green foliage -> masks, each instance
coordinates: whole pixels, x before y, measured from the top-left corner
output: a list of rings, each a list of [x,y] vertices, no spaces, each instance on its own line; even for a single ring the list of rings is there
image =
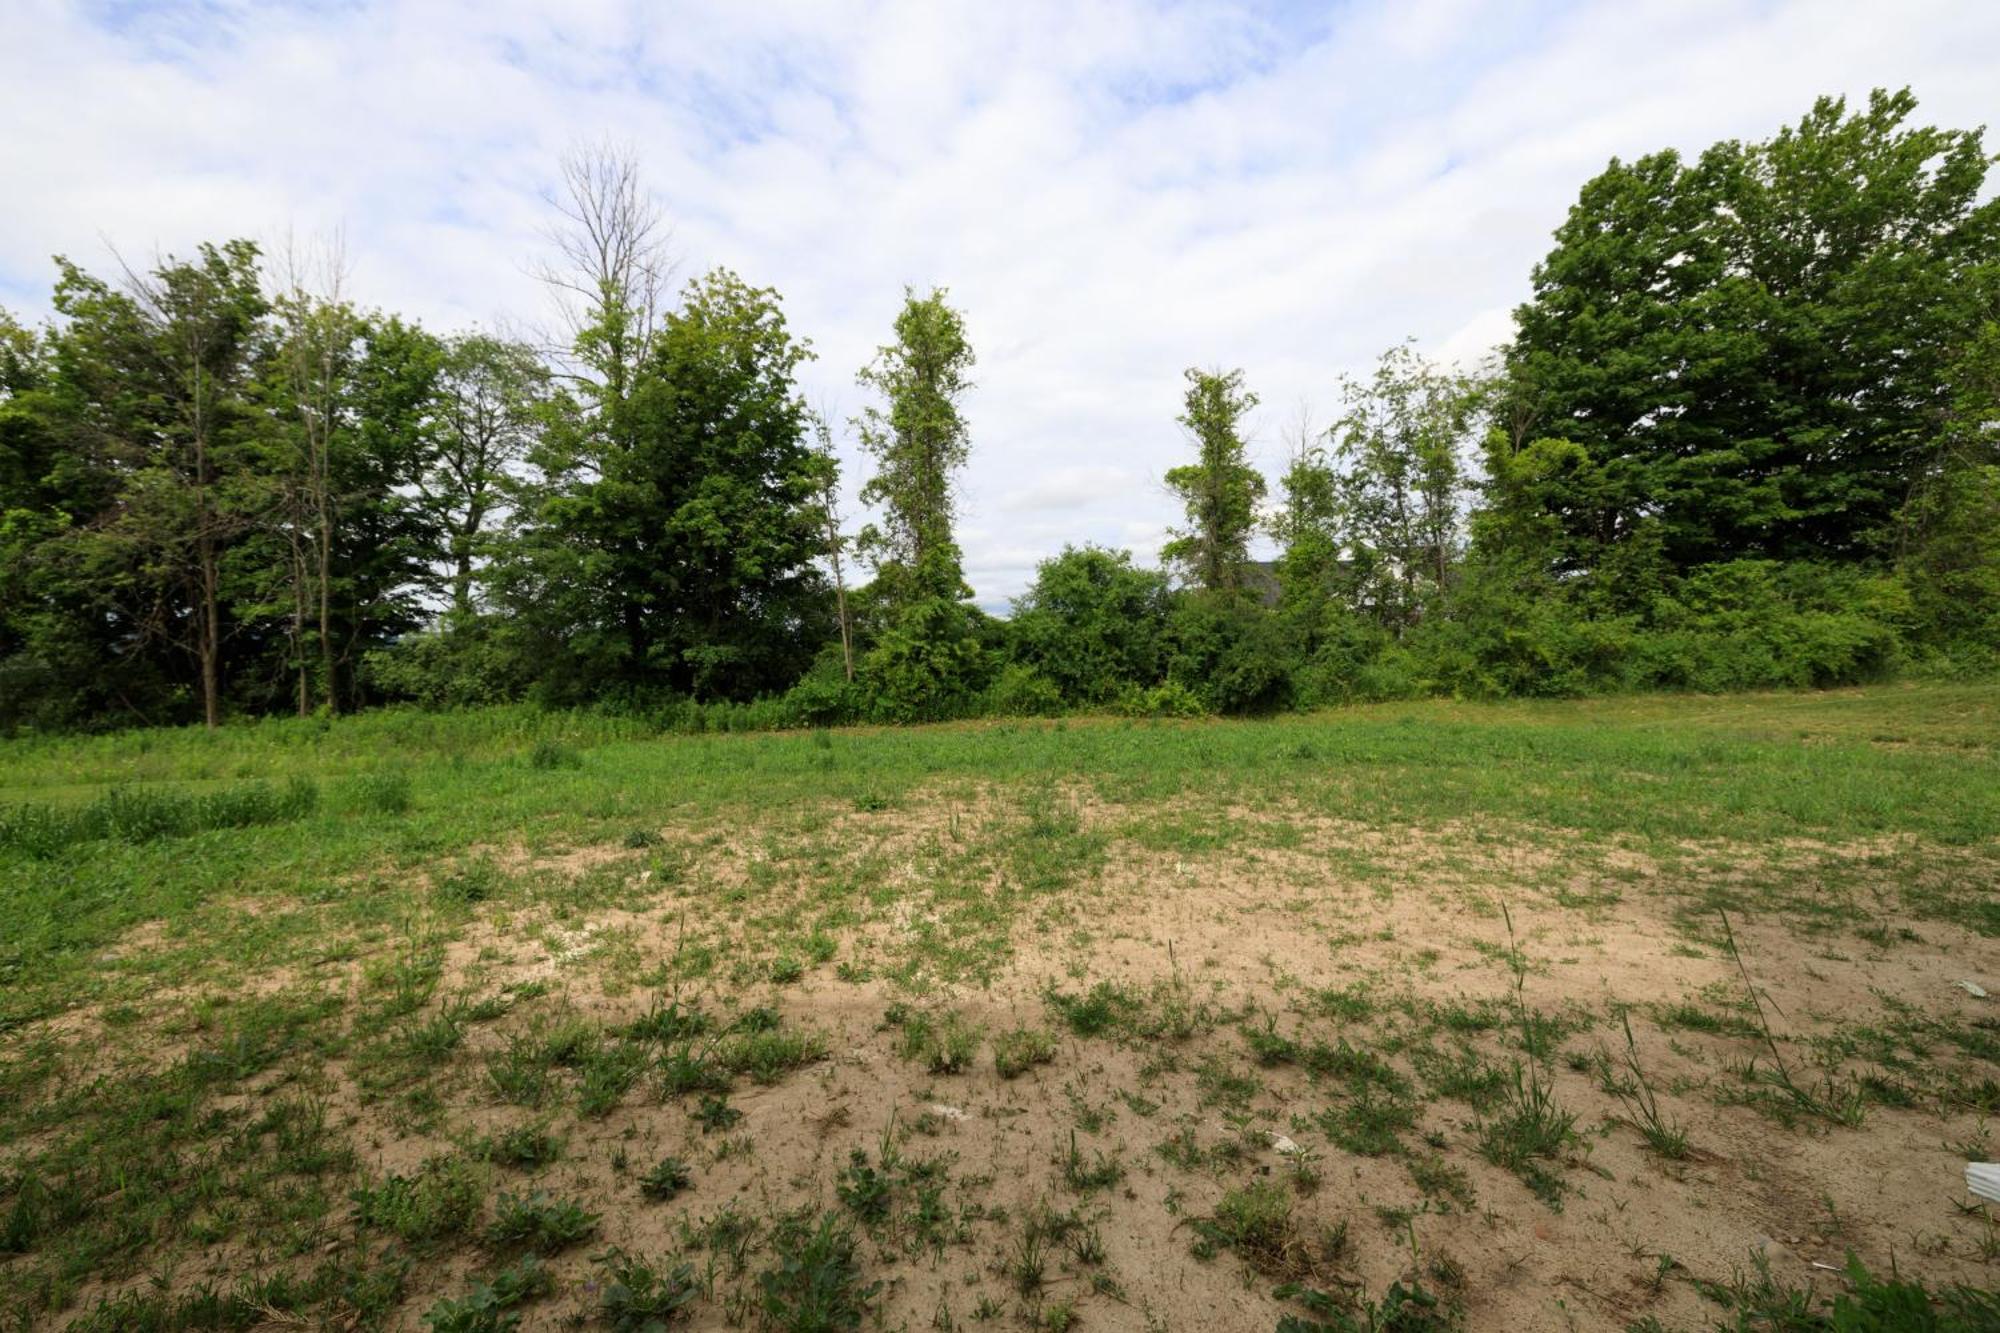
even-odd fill
[[[515,543],[493,573],[497,598],[529,635],[531,651],[544,657],[540,686],[554,698],[588,698],[612,686],[705,698],[743,699],[787,685],[804,669],[826,626],[821,579],[813,563],[823,547],[819,501],[827,459],[811,446],[808,415],[794,378],[810,351],[789,332],[775,292],[751,287],[724,269],[690,282],[680,307],[669,314],[604,426],[576,442],[573,455],[547,459],[549,476],[532,497]]]
[[[538,1191],[526,1196],[503,1193],[499,1197],[494,1218],[486,1231],[486,1242],[496,1248],[518,1247],[545,1254],[555,1252],[586,1239],[596,1232],[598,1217],[571,1200],[557,1200],[543,1192]]]
[[[834,1213],[826,1213],[815,1220],[804,1213],[784,1219],[771,1236],[771,1248],[775,1263],[758,1276],[761,1311],[772,1327],[787,1333],[835,1333],[859,1328],[881,1286],[880,1282],[863,1283],[853,1231]]]
[[[471,1228],[484,1195],[484,1184],[469,1163],[460,1157],[432,1158],[413,1174],[391,1176],[377,1185],[360,1187],[353,1194],[358,1224],[387,1232],[406,1242],[432,1242],[467,1232]]]
[[[1162,649],[1168,614],[1167,581],[1161,573],[1135,568],[1128,552],[1073,546],[1038,567],[1034,584],[1016,601],[1009,634],[1017,659],[1053,685],[1063,702],[1086,705],[1108,703],[1129,688],[1157,683],[1163,671]]]
[[[1167,631],[1167,668],[1170,680],[1199,700],[1204,711],[1227,714],[1264,713],[1283,707],[1291,697],[1290,661],[1278,623],[1260,607],[1242,596],[1196,592],[1177,600]]]
[[[600,1307],[603,1319],[615,1333],[658,1333],[669,1321],[685,1316],[702,1291],[692,1263],[683,1262],[664,1270],[614,1247],[593,1260],[604,1273]]]
[[[487,1280],[475,1281],[465,1296],[437,1301],[423,1316],[423,1323],[434,1333],[505,1333],[520,1326],[520,1316],[514,1307],[554,1289],[554,1279],[538,1257],[530,1255]]]
[[[1978,317],[1979,273],[2000,238],[2000,201],[1982,197],[1988,161],[1977,133],[1911,127],[1912,95],[1877,91],[1860,111],[1825,97],[1799,122],[1765,143],[1721,142],[1690,163],[1671,150],[1612,165],[1584,187],[1550,254],[1534,271],[1534,297],[1517,311],[1519,334],[1508,354],[1507,416],[1533,420],[1536,433],[1571,440],[1586,452],[1589,502],[1555,512],[1568,539],[1605,547],[1631,540],[1653,523],[1667,561],[1678,568],[1741,559],[1847,559],[1892,547],[1896,512],[1910,492],[1954,350],[1967,342]]]
[[[879,349],[873,361],[858,374],[858,383],[882,395],[884,407],[869,406],[855,423],[863,449],[877,461],[877,471],[860,492],[863,503],[883,506],[883,526],[865,528],[858,543],[863,555],[873,561],[892,608],[933,601],[955,602],[966,596],[954,531],[953,485],[970,452],[967,427],[959,407],[974,359],[961,314],[947,303],[945,290],[936,289],[922,299],[909,289],[895,323],[896,341]]]
[[[1265,493],[1265,480],[1248,464],[1242,433],[1241,419],[1257,405],[1257,396],[1244,387],[1242,371],[1188,369],[1183,373],[1187,383],[1183,413],[1177,419],[1195,443],[1198,461],[1169,470],[1165,481],[1184,503],[1188,527],[1176,530],[1162,548],[1163,559],[1181,568],[1192,585],[1214,594],[1232,593],[1243,588],[1249,541],[1256,528],[1256,506]]]
[[[281,788],[259,780],[209,792],[185,793],[115,786],[85,806],[21,805],[0,807],[0,849],[14,849],[36,857],[50,857],[74,845],[106,840],[134,844],[162,839],[187,837],[204,831],[276,823],[303,818],[318,808],[319,786],[309,778],[294,776]]]

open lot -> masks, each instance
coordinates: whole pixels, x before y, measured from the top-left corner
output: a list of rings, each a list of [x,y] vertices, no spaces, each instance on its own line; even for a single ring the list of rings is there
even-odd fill
[[[1962,1164],[2000,1150],[2000,687],[1910,686],[1820,694],[1490,705],[1398,704],[1255,723],[1038,722],[784,735],[650,736],[639,723],[530,713],[412,714],[0,745],[0,1327],[194,1328],[587,1326],[1002,1327],[1272,1330],[1286,1316],[1336,1327],[1706,1328],[1845,1291],[1848,1255],[1944,1294],[1993,1288],[2000,1228],[1963,1193]]]

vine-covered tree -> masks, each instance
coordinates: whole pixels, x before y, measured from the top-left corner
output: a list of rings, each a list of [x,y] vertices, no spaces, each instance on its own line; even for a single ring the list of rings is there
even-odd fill
[[[921,299],[910,290],[895,323],[896,341],[879,349],[873,361],[859,373],[857,382],[881,395],[883,405],[866,407],[855,423],[863,449],[874,458],[877,470],[860,492],[864,503],[882,507],[882,523],[865,528],[859,542],[893,601],[901,603],[939,596],[955,601],[966,595],[954,529],[956,480],[969,455],[969,433],[960,405],[975,360],[961,314],[948,304],[946,291],[936,289]]]
[[[1165,481],[1184,503],[1188,526],[1174,531],[1162,549],[1162,558],[1179,567],[1191,584],[1213,593],[1232,593],[1241,589],[1249,542],[1257,526],[1257,506],[1266,491],[1263,477],[1248,464],[1241,422],[1259,399],[1244,387],[1243,371],[1187,369],[1183,412],[1177,419],[1195,444],[1198,461],[1169,470]]]
[[[857,380],[882,396],[882,404],[868,406],[855,423],[864,450],[875,459],[877,470],[860,492],[864,502],[882,507],[882,522],[865,526],[856,545],[877,571],[868,599],[880,609],[874,645],[861,663],[881,716],[897,719],[948,716],[966,707],[985,668],[954,530],[956,478],[969,456],[969,432],[960,406],[975,358],[961,317],[938,288],[923,298],[908,290],[895,324],[896,341],[881,348]]]

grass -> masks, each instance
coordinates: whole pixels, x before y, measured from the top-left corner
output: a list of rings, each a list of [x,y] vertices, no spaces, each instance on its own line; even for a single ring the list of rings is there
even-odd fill
[[[891,730],[659,737],[634,720],[500,708],[0,742],[0,1306],[20,1328],[519,1327],[558,1319],[640,1330],[678,1320],[782,1328],[1138,1325],[1286,1282],[1265,1326],[1445,1328],[1513,1279],[1472,1262],[1482,1234],[1525,1234],[1556,1206],[1615,1285],[1621,1228],[1643,1243],[1654,1210],[1732,1241],[1753,1224],[1734,1194],[1692,1202],[1696,1176],[1749,1177],[1757,1161],[1715,1159],[1770,1134],[1830,1137],[1830,1147],[1978,1143],[1979,1117],[2000,1115],[2000,1039],[1988,1010],[1930,982],[1978,972],[2000,924],[2000,688],[1970,683],[1738,698],[1397,704],[1236,724],[1077,719]],[[1830,1318],[1834,1301],[1963,1309],[1999,1257],[1990,1217],[1882,1199],[1898,1248],[1825,1289],[1663,1269],[1633,1291],[1705,1290],[1724,1319]],[[1812,1181],[1838,1200],[1797,1224],[1840,1258],[1843,1219],[1879,1202]],[[1605,960],[1636,924],[1652,953],[1631,973]]]

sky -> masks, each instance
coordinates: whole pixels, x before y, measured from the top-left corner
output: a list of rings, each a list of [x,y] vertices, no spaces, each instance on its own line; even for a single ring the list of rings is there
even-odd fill
[[[0,0],[0,306],[46,318],[55,253],[100,271],[241,234],[267,243],[340,234],[358,299],[444,330],[548,324],[550,299],[534,279],[559,160],[575,144],[609,141],[632,153],[669,220],[682,278],[721,264],[782,293],[791,325],[818,354],[801,376],[807,398],[843,422],[868,402],[853,374],[888,337],[905,288],[947,287],[978,352],[959,534],[979,602],[997,611],[1066,543],[1094,541],[1151,561],[1178,512],[1160,478],[1191,451],[1176,421],[1186,366],[1241,368],[1262,403],[1248,421],[1252,459],[1275,478],[1302,407],[1322,425],[1340,410],[1339,382],[1406,337],[1430,355],[1471,365],[1510,335],[1511,315],[1580,185],[1613,158],[1768,136],[1824,95],[1910,85],[1928,124],[1978,127],[2000,106],[2000,4],[1992,0],[1692,0],[1215,4],[1114,0],[878,3],[456,0]],[[842,443],[849,500],[867,474],[848,430]]]

